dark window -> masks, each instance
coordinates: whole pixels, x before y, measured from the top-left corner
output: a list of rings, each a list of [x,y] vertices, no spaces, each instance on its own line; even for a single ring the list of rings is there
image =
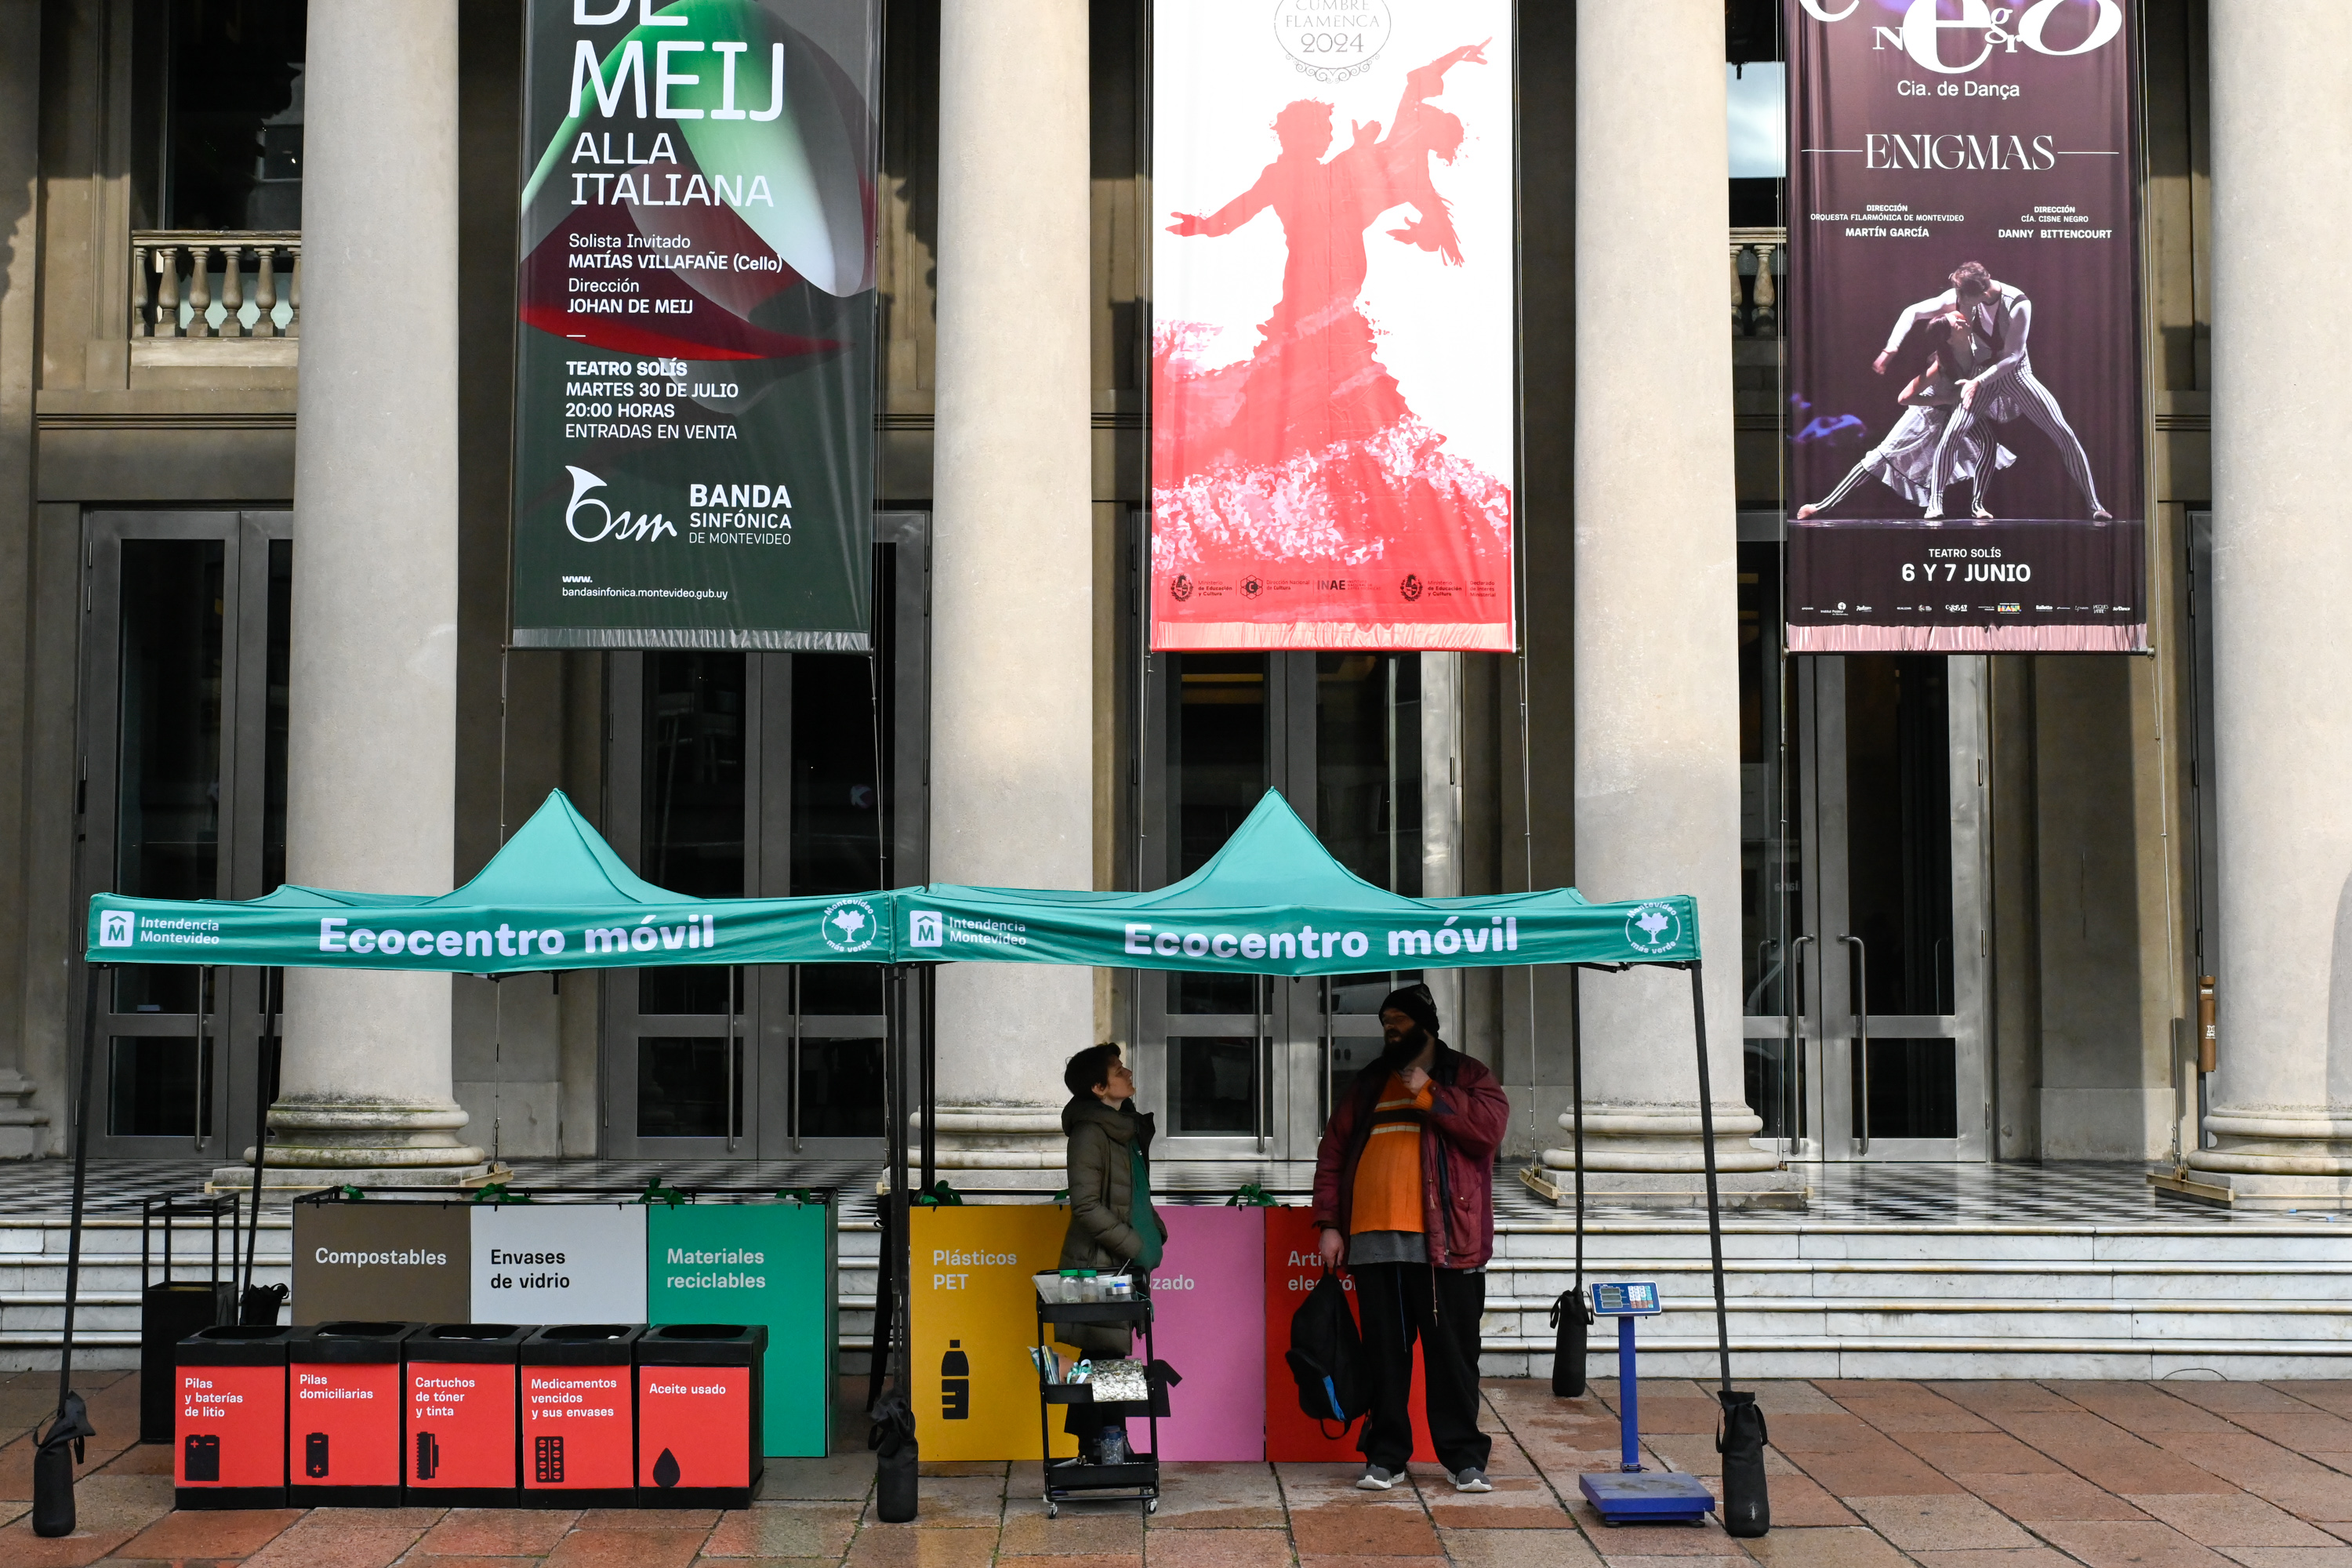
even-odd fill
[[[181,900],[218,898],[224,677],[225,547],[219,540],[125,540],[121,547],[118,794],[115,891],[131,896]],[[114,972],[116,1010],[192,1014],[197,1010],[197,967],[185,965],[128,965]]]
[[[199,230],[299,230],[301,223],[303,70],[307,0],[152,0],[139,11],[142,28],[161,31],[160,40],[142,39],[142,56],[159,62],[142,74],[149,82],[161,76],[159,201],[151,205],[160,227]]]
[[[730,1051],[730,1041],[725,1037],[648,1037],[638,1039],[637,1136],[646,1138],[675,1137],[716,1138],[729,1136],[730,1059],[731,1054],[734,1131],[740,1134],[743,1112],[740,1050]]]
[[[1258,1040],[1248,1037],[1171,1037],[1168,1046],[1175,1085],[1177,1131],[1191,1134],[1255,1134],[1257,1130],[1256,1102]]]

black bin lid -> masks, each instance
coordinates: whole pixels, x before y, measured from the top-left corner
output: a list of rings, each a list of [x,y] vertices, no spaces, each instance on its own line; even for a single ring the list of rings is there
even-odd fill
[[[641,1364],[709,1365],[746,1365],[755,1363],[765,1351],[769,1333],[765,1325],[687,1323],[649,1327],[637,1343],[637,1360]]]
[[[402,1343],[405,1360],[412,1363],[515,1363],[523,1342],[534,1331],[535,1326],[498,1323],[450,1323],[420,1326]]]
[[[299,1331],[289,1345],[289,1358],[291,1362],[362,1363],[400,1362],[404,1341],[420,1326],[412,1322],[345,1320],[312,1325]]]
[[[645,1331],[644,1324],[551,1324],[537,1329],[520,1343],[520,1360],[526,1364],[571,1364],[575,1365],[627,1364],[635,1359],[635,1343]]]
[[[289,1326],[267,1326],[214,1325],[199,1330],[175,1346],[175,1363],[185,1365],[284,1365],[289,1358],[289,1345],[295,1337],[308,1331]]]

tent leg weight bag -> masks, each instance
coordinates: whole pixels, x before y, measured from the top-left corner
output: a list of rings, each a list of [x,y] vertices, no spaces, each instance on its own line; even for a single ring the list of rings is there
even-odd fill
[[[884,1523],[907,1523],[917,1519],[919,1498],[919,1446],[915,1436],[913,1414],[903,1395],[895,1392],[885,1394],[873,1407],[868,1446],[877,1453],[876,1516]]]
[[[1556,1331],[1555,1357],[1550,1388],[1555,1397],[1580,1398],[1586,1393],[1588,1343],[1591,1311],[1581,1294],[1563,1294],[1553,1303],[1549,1320]]]
[[[1768,1533],[1771,1521],[1763,1450],[1769,1438],[1765,1418],[1752,1393],[1726,1390],[1717,1393],[1724,1412],[1716,1445],[1721,1458],[1723,1487],[1720,1517],[1727,1533],[1735,1538],[1760,1538]]]
[[[78,1522],[73,1488],[75,1466],[85,1457],[85,1438],[97,1435],[88,1419],[85,1403],[79,1394],[68,1392],[47,1432],[37,1436],[33,1468],[32,1529],[37,1537],[54,1538],[72,1535]]]

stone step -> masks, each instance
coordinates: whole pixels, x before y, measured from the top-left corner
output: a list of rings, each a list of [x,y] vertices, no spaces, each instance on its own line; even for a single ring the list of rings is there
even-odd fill
[[[2352,1226],[2305,1220],[2257,1224],[2190,1221],[2146,1226],[1826,1225],[1801,1229],[1785,1220],[1728,1223],[1724,1246],[1735,1370],[1739,1376],[2161,1376],[2178,1370],[2249,1377],[2352,1375],[2352,1321],[2339,1305],[2352,1284]],[[1644,1372],[1711,1378],[1716,1360],[1707,1230],[1695,1219],[1588,1225],[1585,1277],[1654,1279],[1667,1310],[1641,1330]],[[1574,1226],[1548,1219],[1503,1223],[1489,1275],[1484,1365],[1494,1375],[1548,1375],[1552,1357],[1551,1301],[1573,1282]],[[67,1232],[60,1216],[0,1225],[0,1365],[55,1364]],[[85,1231],[78,1342],[92,1358],[135,1356],[139,1239],[136,1221],[96,1220]],[[853,1371],[870,1346],[879,1236],[868,1223],[841,1225],[839,1350]],[[266,1284],[287,1278],[290,1236],[282,1215],[264,1220],[257,1273]],[[196,1226],[175,1237],[175,1262],[206,1264],[210,1235]],[[1613,1334],[1603,1324],[1591,1341],[1591,1373],[1614,1373]]]

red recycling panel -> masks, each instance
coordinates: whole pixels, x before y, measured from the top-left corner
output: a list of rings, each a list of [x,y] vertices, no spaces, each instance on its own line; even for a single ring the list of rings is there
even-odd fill
[[[1304,1412],[1285,1353],[1289,1349],[1291,1319],[1322,1277],[1320,1241],[1307,1207],[1277,1207],[1265,1210],[1265,1453],[1269,1461],[1359,1461],[1358,1443],[1364,1426],[1360,1420],[1336,1436]],[[1435,1462],[1433,1445],[1428,1434],[1421,1345],[1414,1345],[1409,1409],[1414,1437],[1413,1460]],[[1353,1309],[1352,1282],[1341,1276]]]
[[[752,1369],[749,1367],[656,1365],[637,1368],[638,1426],[636,1485],[644,1489],[748,1487],[751,1478],[751,1432]]]
[[[287,1370],[292,1397],[287,1429],[290,1448],[287,1480],[294,1486],[397,1486],[401,1480],[399,1458],[401,1417],[398,1363],[296,1363]]]
[[[274,1365],[199,1365],[176,1368],[174,1480],[177,1487],[275,1488],[285,1485],[286,1384],[288,1368],[281,1363]]]
[[[406,1485],[413,1489],[499,1489],[517,1486],[516,1365],[494,1363],[411,1363],[406,1365],[408,1436],[403,1447]]]
[[[521,1412],[523,1486],[528,1489],[625,1489],[632,1486],[632,1409],[627,1364],[524,1365]]]

